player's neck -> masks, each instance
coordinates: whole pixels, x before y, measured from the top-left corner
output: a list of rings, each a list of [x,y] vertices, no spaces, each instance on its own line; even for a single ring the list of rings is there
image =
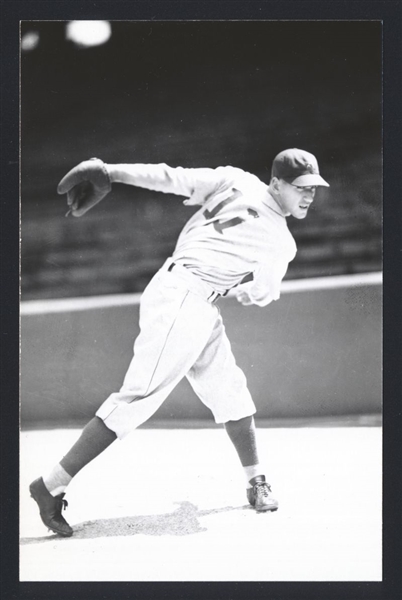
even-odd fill
[[[285,218],[289,216],[290,213],[284,211],[281,205],[280,200],[280,199],[276,193],[272,190],[271,186],[267,186],[267,191],[269,195],[269,199],[273,201],[269,202],[270,208]]]

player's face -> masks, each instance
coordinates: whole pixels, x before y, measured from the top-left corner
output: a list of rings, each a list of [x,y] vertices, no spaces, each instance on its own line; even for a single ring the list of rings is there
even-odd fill
[[[308,212],[308,210],[314,199],[316,191],[316,186],[307,186],[303,187],[290,184],[283,180],[278,180],[278,188],[279,194],[277,200],[284,212],[298,219],[304,219]]]

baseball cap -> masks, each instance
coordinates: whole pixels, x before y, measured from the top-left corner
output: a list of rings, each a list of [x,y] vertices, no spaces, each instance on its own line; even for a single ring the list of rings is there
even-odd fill
[[[324,186],[329,187],[329,185],[320,175],[317,160],[314,155],[306,151],[295,148],[291,149],[287,149],[279,153],[274,159],[272,166],[271,176],[282,179],[297,186]]]

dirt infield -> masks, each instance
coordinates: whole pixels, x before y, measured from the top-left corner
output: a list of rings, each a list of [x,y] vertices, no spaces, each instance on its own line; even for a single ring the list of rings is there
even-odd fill
[[[76,476],[65,495],[69,503],[65,516],[74,529],[74,536],[67,539],[48,533],[39,518],[36,504],[29,498],[29,482],[57,462],[80,433],[77,429],[21,431],[21,452],[20,581],[381,581],[381,427],[376,427],[294,428],[258,429],[261,456],[280,505],[276,513],[258,514],[247,504],[243,474],[234,451],[222,429],[139,429],[122,442],[117,442]]]

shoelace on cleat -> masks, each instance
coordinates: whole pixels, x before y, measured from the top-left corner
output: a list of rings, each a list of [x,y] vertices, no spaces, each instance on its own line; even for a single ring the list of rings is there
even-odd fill
[[[271,487],[266,483],[260,482],[262,483],[259,483],[255,484],[255,491],[256,495],[259,494],[265,497],[268,497],[269,493],[270,491],[271,493]]]
[[[67,506],[68,508],[68,504],[67,500],[63,499],[62,497],[58,497],[58,504],[56,505],[59,510],[66,510]]]

